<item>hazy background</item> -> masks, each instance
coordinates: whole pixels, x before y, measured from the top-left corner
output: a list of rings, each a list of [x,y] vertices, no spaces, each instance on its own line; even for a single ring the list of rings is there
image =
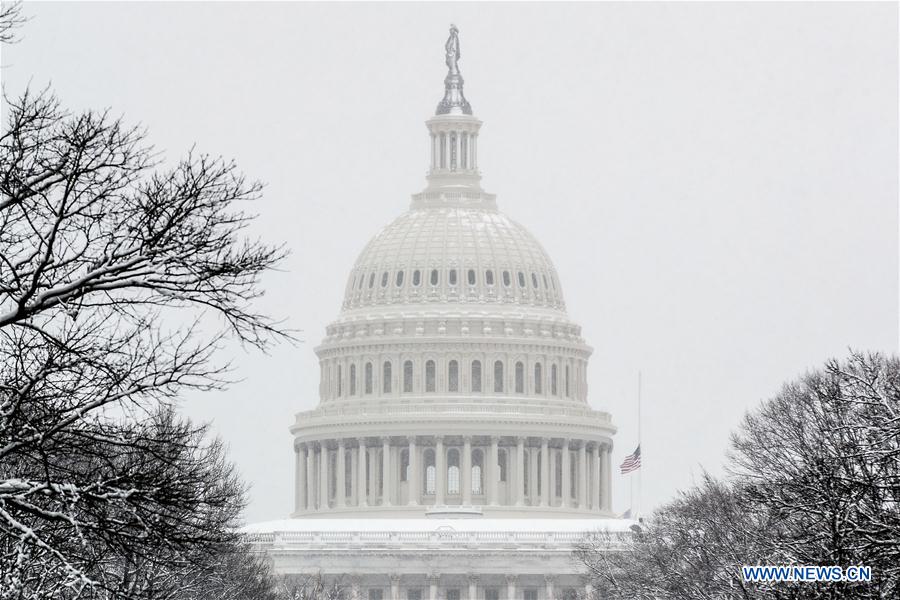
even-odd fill
[[[409,194],[422,189],[429,151],[424,124],[443,94],[444,45],[450,21],[459,25],[466,96],[484,122],[478,153],[486,190],[497,193],[500,207],[536,235],[556,262],[569,310],[595,351],[589,373],[591,404],[609,409],[619,429],[612,461],[617,465],[637,443],[637,372],[643,371],[644,509],[665,500],[705,469],[720,472],[730,430],[746,410],[779,390],[782,382],[853,348],[896,352],[898,331],[898,88],[897,4],[754,4],[300,4],[76,3],[28,3],[22,42],[2,49],[0,74],[7,95],[50,84],[70,109],[107,107],[148,129],[151,141],[173,161],[195,144],[201,150],[234,158],[249,176],[268,182],[256,230],[270,242],[284,241],[293,251],[282,272],[268,277],[262,306],[303,330],[303,345],[278,347],[268,356],[233,349],[240,384],[223,393],[193,394],[183,404],[189,416],[213,422],[252,488],[248,521],[286,517],[292,507],[292,447],[288,429],[295,412],[316,405],[318,366],[312,350],[338,312],[347,273],[367,240],[408,206]],[[628,508],[629,481],[615,472],[613,501],[618,513]]]

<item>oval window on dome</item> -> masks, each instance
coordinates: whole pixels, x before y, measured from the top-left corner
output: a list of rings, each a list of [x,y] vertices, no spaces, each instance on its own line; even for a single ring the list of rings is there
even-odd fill
[[[520,271],[517,275],[518,284],[520,288],[525,288],[526,284],[524,273]]]
[[[417,287],[420,285],[421,281],[421,274],[420,270],[416,269],[418,270],[414,270],[412,278],[412,285]]]
[[[388,283],[388,280],[389,276],[388,272],[384,272],[382,276],[381,283],[381,287],[386,287]]]
[[[485,281],[486,285],[491,286],[495,285],[494,284],[494,275],[492,270],[486,270],[485,273]]]
[[[533,287],[533,288],[537,289],[539,287],[537,275],[533,272],[532,271],[531,276]]]
[[[396,286],[400,288],[403,284],[404,276],[404,272],[405,271],[401,270],[397,272],[396,279]]]
[[[368,286],[370,289],[374,286],[375,274],[374,272],[370,274],[370,276]]]
[[[511,283],[511,280],[509,271],[503,271],[502,273],[502,277],[503,283],[505,287],[509,287]]]
[[[431,272],[430,277],[430,282],[432,286],[434,286],[438,285],[439,279],[439,273],[437,269],[433,269]]]
[[[449,272],[449,283],[452,287],[453,286],[457,285],[457,270],[452,268]]]
[[[475,270],[473,269],[469,269],[467,273],[467,278],[469,286],[470,285],[475,285],[476,283],[476,277]]]

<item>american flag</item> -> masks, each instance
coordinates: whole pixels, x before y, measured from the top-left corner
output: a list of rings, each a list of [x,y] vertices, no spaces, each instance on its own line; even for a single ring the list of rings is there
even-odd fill
[[[640,445],[638,445],[634,452],[626,457],[620,466],[621,474],[627,474],[640,468],[641,464],[641,458]]]

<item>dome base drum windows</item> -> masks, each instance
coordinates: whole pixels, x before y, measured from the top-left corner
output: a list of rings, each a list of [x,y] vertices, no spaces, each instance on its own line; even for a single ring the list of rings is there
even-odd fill
[[[459,392],[459,371],[458,362],[455,360],[451,360],[448,365],[448,392]]]

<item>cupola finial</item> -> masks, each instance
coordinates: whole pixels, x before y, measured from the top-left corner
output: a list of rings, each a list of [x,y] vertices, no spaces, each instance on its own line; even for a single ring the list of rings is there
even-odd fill
[[[458,61],[460,57],[460,51],[458,35],[459,29],[452,23],[450,29],[450,35],[445,45],[446,57],[445,61],[449,71],[445,79],[445,93],[435,112],[436,115],[453,114],[459,114],[472,115],[472,110],[470,104],[465,98],[463,92],[463,85],[464,81],[458,67]]]

